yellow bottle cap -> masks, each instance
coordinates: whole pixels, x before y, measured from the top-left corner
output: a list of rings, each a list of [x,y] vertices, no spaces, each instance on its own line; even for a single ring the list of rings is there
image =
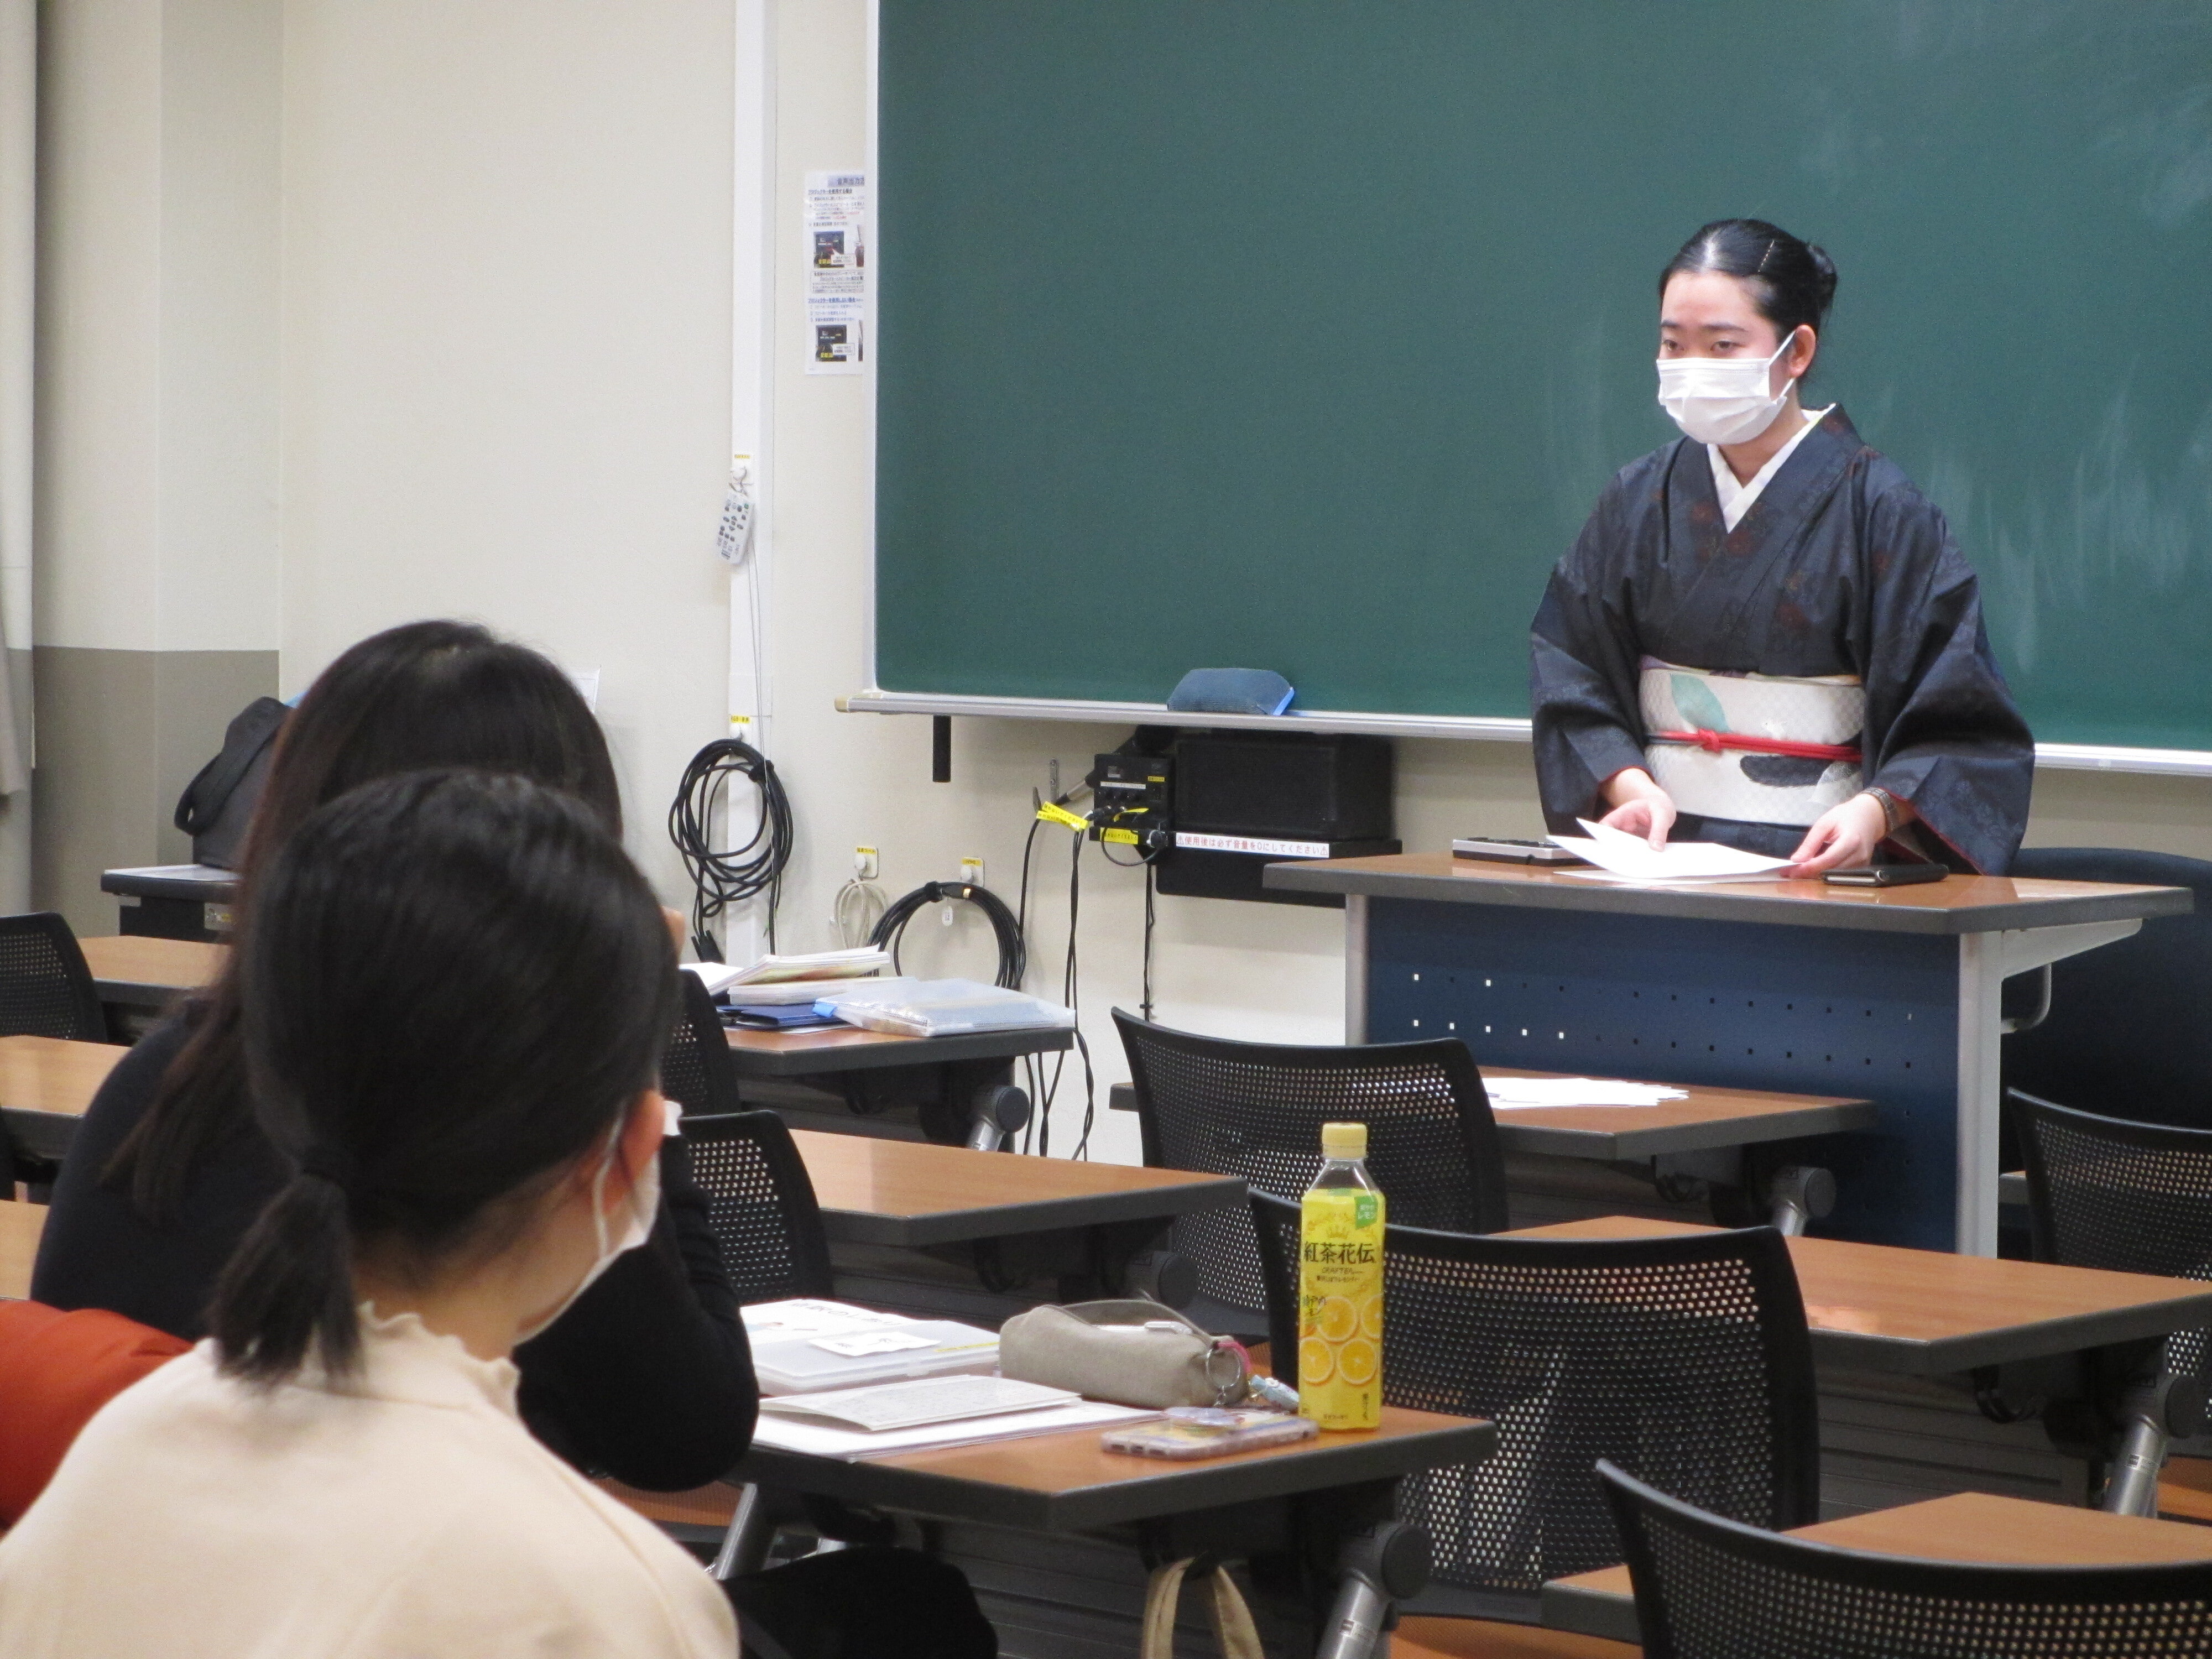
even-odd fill
[[[1368,1127],[1362,1122],[1329,1122],[1323,1125],[1322,1130],[1322,1148],[1325,1158],[1332,1159],[1364,1159],[1367,1153]]]

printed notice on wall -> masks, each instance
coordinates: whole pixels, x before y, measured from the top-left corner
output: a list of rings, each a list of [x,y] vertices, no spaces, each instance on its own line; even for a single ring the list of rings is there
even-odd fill
[[[863,325],[866,291],[866,252],[864,242],[866,194],[866,174],[860,172],[809,172],[805,179],[805,228],[807,250],[807,323],[810,332],[809,374],[860,374],[864,360]]]

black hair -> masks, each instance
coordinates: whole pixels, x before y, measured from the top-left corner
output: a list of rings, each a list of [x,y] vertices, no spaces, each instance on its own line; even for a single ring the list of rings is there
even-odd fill
[[[1668,282],[1678,274],[1712,271],[1742,279],[1758,312],[1775,326],[1780,339],[1803,325],[1820,332],[1832,303],[1837,283],[1837,267],[1821,247],[1806,242],[1769,222],[1754,219],[1727,219],[1705,224],[1686,243],[1660,274],[1658,287],[1662,300]]]
[[[270,864],[242,945],[242,1038],[257,1119],[292,1170],[221,1273],[210,1320],[224,1372],[266,1385],[290,1377],[313,1352],[333,1376],[356,1364],[360,1341],[351,1269],[359,1249],[411,1282],[428,1283],[466,1258],[501,1249],[550,1184],[608,1141],[629,1106],[653,1084],[677,1004],[673,946],[653,894],[596,815],[574,798],[512,775],[449,770],[405,775],[368,783],[310,815]]]
[[[241,925],[252,911],[262,871],[316,807],[375,777],[437,767],[469,767],[519,774],[578,797],[617,838],[623,830],[619,791],[602,730],[571,682],[548,658],[470,623],[432,619],[392,627],[348,647],[316,679],[282,729],[244,848],[235,910]],[[237,954],[190,1011],[193,1032],[163,1077],[154,1101],[103,1174],[128,1181],[141,1212],[159,1220],[174,1210],[203,1152],[244,1127],[246,1088],[240,1045]]]

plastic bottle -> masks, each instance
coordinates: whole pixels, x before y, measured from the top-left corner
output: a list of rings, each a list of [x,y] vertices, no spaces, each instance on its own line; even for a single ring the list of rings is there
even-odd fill
[[[1303,1198],[1300,1255],[1298,1380],[1301,1413],[1326,1430],[1362,1430],[1379,1426],[1382,1400],[1384,1199],[1366,1170],[1367,1127],[1364,1123],[1327,1123],[1321,1129],[1324,1165]]]

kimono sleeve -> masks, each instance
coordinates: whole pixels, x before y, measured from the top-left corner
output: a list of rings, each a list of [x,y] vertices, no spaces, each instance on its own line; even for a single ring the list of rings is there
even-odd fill
[[[1554,831],[1572,832],[1577,817],[1591,816],[1599,806],[1599,786],[1625,768],[1644,766],[1636,696],[1638,651],[1636,631],[1628,608],[1627,569],[1634,550],[1626,547],[1622,482],[1617,477],[1607,488],[1572,550],[1554,569],[1531,630],[1530,677],[1535,769],[1547,823]]]
[[[1955,547],[1941,511],[1909,487],[1887,492],[1870,505],[1865,537],[1873,592],[1867,665],[1869,757],[1867,781],[1912,804],[1928,829],[1978,872],[2000,874],[2008,868],[2024,834],[2033,782],[2033,743],[1989,645],[1974,573]]]

